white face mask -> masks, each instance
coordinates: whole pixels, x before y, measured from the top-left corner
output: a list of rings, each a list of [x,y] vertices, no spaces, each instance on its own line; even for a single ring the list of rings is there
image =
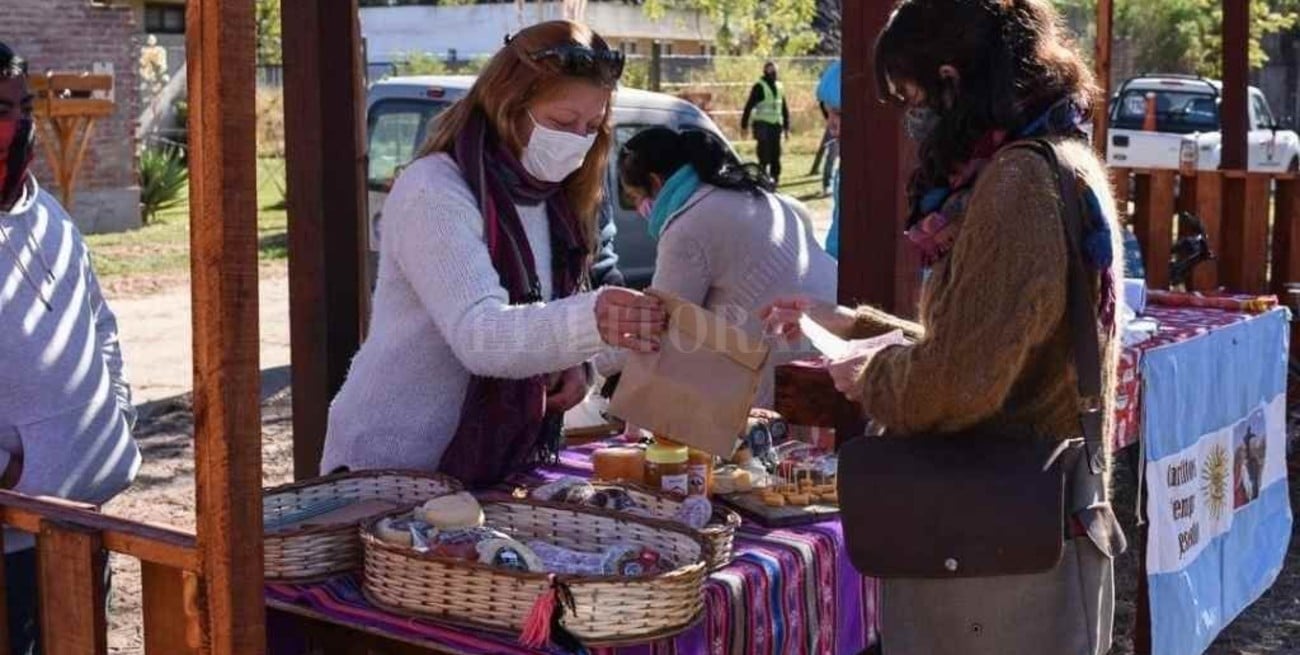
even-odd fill
[[[523,150],[521,162],[525,169],[535,178],[540,181],[555,183],[561,182],[583,165],[586,155],[595,143],[596,133],[582,136],[542,126],[529,112],[529,116],[533,123],[533,130],[528,143]]]

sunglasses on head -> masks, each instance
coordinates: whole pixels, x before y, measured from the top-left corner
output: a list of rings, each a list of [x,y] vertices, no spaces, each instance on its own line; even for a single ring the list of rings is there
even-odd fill
[[[620,79],[624,69],[625,59],[622,52],[614,50],[596,50],[586,46],[576,45],[565,45],[542,50],[529,54],[530,59],[535,62],[548,58],[556,60],[565,75],[594,79],[604,84],[613,85]]]

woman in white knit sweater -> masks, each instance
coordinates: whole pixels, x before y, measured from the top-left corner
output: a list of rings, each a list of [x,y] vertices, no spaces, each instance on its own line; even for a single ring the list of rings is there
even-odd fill
[[[467,96],[444,114],[423,153],[400,175],[384,207],[385,222],[370,333],[331,408],[322,472],[395,467],[445,471],[473,486],[493,483],[555,452],[564,411],[581,401],[588,387],[583,362],[610,345],[645,351],[655,349],[665,316],[657,300],[618,287],[586,292],[610,137],[610,98],[623,67],[623,57],[584,25],[556,20],[533,26],[510,38],[483,71]]]
[[[657,263],[652,286],[703,306],[757,336],[762,335],[758,311],[771,300],[789,293],[829,301],[836,297],[837,264],[817,243],[807,210],[791,198],[771,192],[771,181],[754,165],[742,165],[724,143],[709,132],[655,127],[640,132],[626,143],[619,156],[621,184],[627,199],[636,205],[657,245]],[[769,408],[772,402],[772,367],[812,353],[806,344],[781,345],[769,360],[755,405]],[[602,358],[600,367],[606,375],[619,366]]]

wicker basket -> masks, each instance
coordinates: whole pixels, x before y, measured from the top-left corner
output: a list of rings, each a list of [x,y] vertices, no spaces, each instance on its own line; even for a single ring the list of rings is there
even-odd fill
[[[714,501],[713,506],[713,514],[708,525],[697,531],[704,544],[705,550],[705,560],[711,571],[722,568],[731,563],[734,555],[735,534],[742,521],[738,513]],[[611,483],[595,482],[594,487],[598,490],[612,488],[624,489],[639,504],[647,508],[655,517],[666,520],[673,520],[678,509],[684,500],[681,496],[667,492],[657,491],[644,486],[625,483]]]
[[[335,499],[356,501],[383,500],[409,505],[421,503],[431,498],[459,491],[463,488],[458,481],[445,475],[403,470],[371,470],[332,475],[264,490],[263,511],[264,521],[268,523],[285,516]],[[339,526],[309,526],[264,536],[265,576],[269,580],[298,581],[324,577],[343,572],[360,569],[362,565],[362,548],[355,524]]]
[[[617,543],[634,543],[647,546],[682,564],[666,574],[633,578],[617,576],[562,576],[575,599],[576,615],[566,616],[566,627],[590,646],[608,646],[641,642],[674,635],[691,626],[703,614],[702,588],[707,575],[701,539],[687,528],[671,522],[637,518],[598,509],[562,506],[523,499],[484,502],[487,524],[525,541],[540,539],[569,548],[589,551]],[[373,533],[374,521],[361,529],[365,550],[365,592],[374,604],[401,613],[412,613],[453,623],[500,631],[519,632],[536,600],[550,589],[547,574],[527,573],[434,556],[384,542]]]

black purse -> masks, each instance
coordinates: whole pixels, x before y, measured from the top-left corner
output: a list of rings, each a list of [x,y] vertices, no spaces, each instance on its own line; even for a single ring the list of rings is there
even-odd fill
[[[851,562],[862,574],[882,578],[963,578],[1037,573],[1053,569],[1060,560],[1067,531],[1065,516],[1066,472],[1079,456],[1087,456],[1091,474],[1100,475],[1103,461],[1102,371],[1096,312],[1081,253],[1082,215],[1075,177],[1062,169],[1053,143],[1037,139],[1010,146],[1031,149],[1048,159],[1059,181],[1068,256],[1068,308],[1079,394],[1084,401],[1079,416],[1082,439],[1051,440],[1015,438],[978,429],[955,434],[861,437],[845,443],[840,453],[838,480],[842,522]]]

